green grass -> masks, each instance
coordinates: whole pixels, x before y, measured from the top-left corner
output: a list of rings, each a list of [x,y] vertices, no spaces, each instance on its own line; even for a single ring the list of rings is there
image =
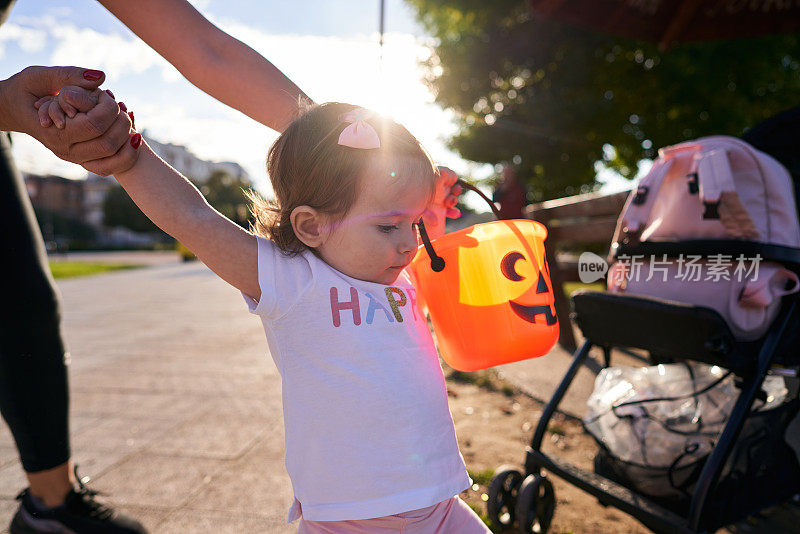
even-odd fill
[[[563,287],[564,291],[568,298],[573,292],[582,289],[586,289],[594,291],[605,291],[606,289],[605,284],[600,282],[592,283],[587,284],[579,282],[564,282]]]
[[[478,386],[489,391],[497,391],[496,380],[496,375],[490,370],[485,370],[470,372],[465,372],[456,370],[452,370],[449,376],[450,379],[458,383],[471,384]]]
[[[142,267],[142,265],[115,263],[70,262],[68,261],[58,261],[56,262],[50,262],[50,268],[54,278],[58,279],[85,276],[120,270],[132,269]]]
[[[477,471],[468,470],[468,475],[473,481],[473,483],[485,486],[488,486],[491,480],[494,475],[494,470],[490,468],[482,471],[475,472]]]
[[[508,397],[513,397],[516,393],[514,388],[503,380],[494,369],[488,369],[470,372],[465,372],[452,369],[445,361],[441,360],[442,365],[446,378],[455,382],[465,384],[472,384],[491,392],[500,392]]]

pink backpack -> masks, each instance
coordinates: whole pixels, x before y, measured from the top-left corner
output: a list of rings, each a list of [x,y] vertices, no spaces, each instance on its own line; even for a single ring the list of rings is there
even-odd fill
[[[614,237],[614,244],[634,245],[666,240],[744,240],[800,248],[800,232],[791,177],[786,169],[774,159],[735,137],[712,136],[661,149],[653,167],[629,196],[618,221]],[[778,264],[762,261],[760,255],[727,254],[722,249],[719,254],[704,257],[687,255],[671,258],[661,255],[618,255],[608,274],[608,289],[613,292],[655,297],[712,308],[724,317],[738,340],[753,340],[762,336],[779,311],[781,296],[799,291],[800,285],[797,275]]]

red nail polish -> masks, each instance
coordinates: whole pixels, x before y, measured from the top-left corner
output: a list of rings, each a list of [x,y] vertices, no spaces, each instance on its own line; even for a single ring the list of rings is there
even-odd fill
[[[119,107],[121,111],[126,112],[127,112],[127,108],[125,104],[123,104],[125,103],[120,101],[118,104]]]
[[[115,98],[115,97],[112,91],[110,90],[106,90],[106,92],[112,99]]]
[[[137,150],[140,145],[142,140],[141,135],[142,134],[136,133],[131,137],[130,143],[133,148]]]
[[[87,80],[91,81],[95,81],[99,80],[103,77],[104,73],[98,70],[88,70],[83,73],[83,77]]]
[[[135,130],[135,123],[134,114],[131,110],[128,114],[130,118],[132,125],[132,126]]]

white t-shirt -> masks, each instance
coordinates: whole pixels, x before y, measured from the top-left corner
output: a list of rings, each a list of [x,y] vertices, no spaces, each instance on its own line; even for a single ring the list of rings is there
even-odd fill
[[[426,321],[416,304],[416,292],[404,272],[392,286],[357,280],[338,272],[309,251],[287,258],[271,241],[258,237],[258,272],[261,295],[258,303],[246,297],[251,312],[262,318],[271,354],[281,375],[285,432],[285,461],[296,498],[287,518],[291,522],[299,517],[299,501],[304,519],[319,521],[353,520],[385,516],[427,507],[450,498],[471,485],[458,447],[454,426],[449,410],[444,377]]]

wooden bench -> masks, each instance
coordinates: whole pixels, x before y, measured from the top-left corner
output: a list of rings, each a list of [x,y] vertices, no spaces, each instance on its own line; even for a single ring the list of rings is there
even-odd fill
[[[544,243],[554,292],[556,312],[561,322],[559,343],[566,349],[574,351],[576,344],[570,318],[570,304],[563,286],[565,282],[579,281],[578,270],[578,254],[586,249],[581,247],[600,244],[603,251],[600,256],[607,255],[618,217],[628,196],[628,191],[610,194],[591,193],[552,200],[526,206],[525,216],[542,223],[548,228],[548,237]]]

